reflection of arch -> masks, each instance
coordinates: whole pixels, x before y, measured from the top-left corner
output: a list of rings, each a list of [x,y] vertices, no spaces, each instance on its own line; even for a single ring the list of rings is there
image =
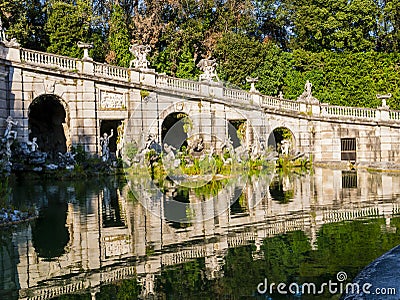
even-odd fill
[[[289,128],[285,126],[276,126],[271,132],[268,138],[268,147],[272,147],[276,150],[278,150],[278,147],[284,139],[289,139],[291,146],[290,150],[293,151],[296,147],[296,138],[292,130]],[[290,137],[286,136],[286,134],[290,134]]]
[[[29,140],[36,136],[40,151],[48,152],[51,156],[55,157],[58,152],[65,153],[71,145],[69,127],[69,110],[67,105],[60,97],[53,95],[46,94],[38,97],[33,100],[29,107],[28,117],[29,123]]]
[[[181,148],[183,146],[187,147],[187,137],[188,137],[187,133],[189,129],[190,125],[190,119],[186,113],[182,112],[175,112],[168,114],[165,118],[162,123],[161,132],[162,144],[167,143],[165,144],[171,145],[177,149]]]
[[[39,257],[48,258],[53,258],[58,257],[65,253],[65,249],[69,243],[70,239],[70,235],[67,227],[65,226],[67,218],[67,204],[58,198],[61,196],[57,193],[48,196],[48,206],[42,208],[36,221],[32,229],[32,239],[33,245]]]

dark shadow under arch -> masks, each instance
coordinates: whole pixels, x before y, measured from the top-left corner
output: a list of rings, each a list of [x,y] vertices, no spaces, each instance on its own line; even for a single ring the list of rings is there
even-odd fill
[[[54,95],[41,95],[34,100],[29,107],[28,119],[29,121],[29,138],[31,141],[33,137],[37,137],[37,142],[39,146],[39,150],[49,153],[50,157],[53,158],[57,157],[58,152],[64,153],[67,151],[66,136],[65,131],[68,123],[67,113],[60,99]]]
[[[187,114],[179,112],[175,112],[170,114],[163,120],[161,133],[162,139],[162,144],[167,143],[165,144],[171,145],[177,149],[179,149],[183,146],[187,147],[188,143],[187,142],[187,129],[189,129],[184,126],[190,127],[190,120]]]
[[[290,141],[291,145],[291,150],[295,149],[296,144],[295,141],[295,137],[292,131],[286,127],[282,126],[275,128],[270,134],[268,138],[268,147],[272,147],[273,149],[278,151],[279,149],[279,145],[281,144],[282,140],[286,139]]]

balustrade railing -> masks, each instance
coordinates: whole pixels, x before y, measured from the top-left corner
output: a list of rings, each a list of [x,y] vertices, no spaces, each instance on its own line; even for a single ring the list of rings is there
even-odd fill
[[[114,79],[125,81],[129,81],[129,75],[128,71],[129,69],[121,67],[104,64],[94,63],[94,75],[97,76],[105,78]]]
[[[223,97],[226,98],[230,98],[230,99],[246,101],[246,102],[251,100],[251,94],[245,91],[227,88],[224,88],[223,93]]]
[[[300,103],[292,100],[283,99],[275,97],[269,96],[263,96],[262,99],[262,106],[271,108],[287,110],[292,111],[300,111]]]
[[[41,52],[30,50],[25,49],[21,49],[21,61],[28,64],[41,66],[46,67],[54,68],[58,68],[62,70],[77,71],[77,59],[62,56]]]
[[[389,115],[390,120],[400,120],[400,111],[391,111],[390,110]]]
[[[339,106],[335,106],[323,104],[313,104],[312,114],[316,117],[318,110],[321,117],[330,117],[348,119],[359,119],[371,121],[386,120],[400,122],[400,111],[396,111],[390,110],[384,114],[379,112],[379,109],[363,108]],[[26,49],[20,49],[20,56],[21,62],[31,65],[38,66],[45,68],[75,72],[85,72],[86,68],[82,69],[82,61],[78,59],[52,54]],[[207,93],[207,83],[171,77],[166,75],[156,75],[156,87],[163,88],[173,91],[194,94]],[[260,95],[261,99],[261,107],[292,112],[302,112],[306,113],[309,109],[308,106],[303,106],[300,102],[271,96]],[[129,69],[100,63],[93,62],[93,74],[101,78],[118,80],[126,82],[131,82],[130,73]],[[230,102],[234,100],[241,102],[251,102],[253,97],[251,93],[243,90],[221,87],[223,91],[222,95],[218,92],[217,97],[222,97]]]
[[[353,107],[335,106],[327,105],[325,106],[321,105],[321,115],[326,116],[346,117],[347,118],[356,118],[374,120],[376,117],[376,109],[362,108]]]
[[[158,75],[156,83],[157,87],[165,88],[170,89],[182,91],[196,92],[200,92],[200,83],[195,81],[188,80],[176,78],[168,76],[162,75]]]

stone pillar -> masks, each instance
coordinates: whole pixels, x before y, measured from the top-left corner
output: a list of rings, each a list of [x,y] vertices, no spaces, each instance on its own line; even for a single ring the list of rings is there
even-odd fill
[[[307,106],[305,102],[301,101],[299,101],[300,103],[300,113],[305,113],[306,115],[307,111]]]
[[[21,62],[20,51],[20,50],[19,46],[15,46],[17,47],[12,47],[6,48],[5,52],[6,58],[6,59],[11,61],[14,62]]]
[[[380,121],[388,121],[390,119],[389,108],[388,106],[382,106],[377,108],[377,120]]]
[[[87,75],[94,75],[94,66],[93,61],[85,60],[83,60],[82,63],[82,72]]]
[[[210,84],[209,91],[209,95],[216,98],[223,98],[223,87],[220,83],[212,82]]]
[[[262,99],[263,99],[261,94],[259,93],[252,93],[251,96],[251,104],[253,104],[261,106],[262,104]]]
[[[313,104],[315,103],[311,104],[311,111],[312,115],[319,116],[321,111],[319,102],[317,105],[317,103]]]
[[[154,69],[141,69],[140,76],[139,75],[140,81],[140,83],[149,86],[156,86],[156,73]]]
[[[209,85],[204,82],[200,82],[200,95],[206,97],[208,97],[210,94],[210,89]]]

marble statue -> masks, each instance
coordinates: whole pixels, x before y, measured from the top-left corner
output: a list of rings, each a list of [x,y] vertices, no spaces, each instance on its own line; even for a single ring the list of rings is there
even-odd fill
[[[29,147],[30,145],[30,151],[31,153],[34,152],[38,151],[39,147],[37,143],[37,137],[33,137],[32,140],[33,141],[28,141],[27,143]]]
[[[312,95],[312,84],[308,79],[305,84],[303,93],[299,96],[297,100],[308,104],[319,104],[319,100]]]
[[[197,66],[200,70],[204,72],[204,73],[199,76],[199,81],[213,81],[214,77],[217,81],[220,81],[217,74],[215,69],[216,69],[217,64],[215,59],[211,59],[209,58],[207,59],[202,59],[197,65]]]
[[[147,54],[151,52],[151,48],[149,45],[145,45],[133,44],[129,47],[129,51],[135,56],[135,59],[131,60],[129,68],[133,68],[131,67],[134,66],[134,68],[140,68],[147,69],[150,63],[147,59]]]
[[[194,142],[194,145],[192,149],[195,152],[202,152],[204,149],[204,144],[203,139],[201,136],[199,139]]]
[[[12,131],[12,127],[18,125],[18,121],[13,121],[13,118],[10,116],[6,119],[7,125],[4,135],[4,138],[9,139],[11,138],[15,140],[17,136],[17,131],[13,130]]]
[[[281,151],[282,155],[289,155],[289,151],[291,143],[290,142],[290,141],[285,139],[281,141]]]
[[[306,94],[307,97],[311,97],[312,95],[312,84],[308,79],[305,84],[305,86],[304,90]]]
[[[102,151],[102,156],[101,154],[102,160],[104,162],[108,161],[110,156],[109,145],[109,141],[110,139],[113,135],[113,129],[111,129],[111,134],[109,135],[106,133],[103,134],[103,137],[100,138],[100,143]]]
[[[171,145],[164,143],[164,150],[166,154],[163,159],[166,163],[167,168],[170,167],[172,167],[172,165],[175,161],[175,155],[174,151],[177,149]],[[173,166],[175,167],[175,163]]]
[[[121,124],[117,128],[117,139],[116,143],[117,143],[116,157],[118,158],[122,157],[122,152],[124,144],[124,128],[125,124],[123,120]]]

